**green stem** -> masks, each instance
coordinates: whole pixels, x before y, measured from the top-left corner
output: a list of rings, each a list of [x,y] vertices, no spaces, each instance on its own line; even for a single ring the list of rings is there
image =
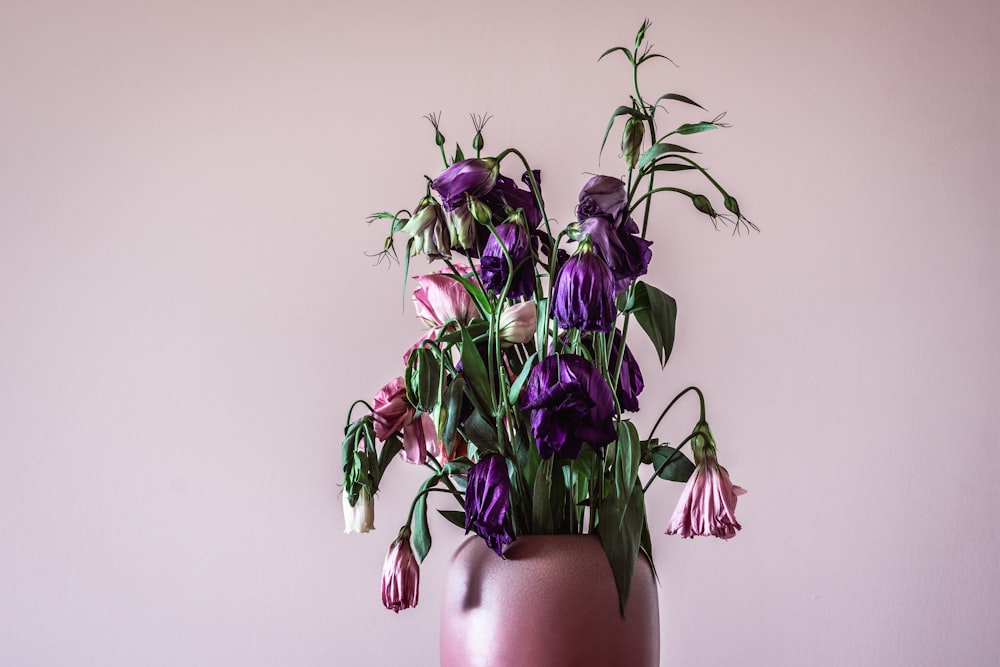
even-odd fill
[[[646,492],[654,481],[658,478],[660,473],[678,456],[682,447],[687,443],[700,435],[699,431],[691,434],[682,441],[666,459],[661,465],[657,467],[653,474],[643,487],[643,492]]]
[[[672,407],[685,395],[689,392],[693,391],[697,393],[700,401],[700,418],[699,422],[704,422],[706,417],[705,400],[702,392],[697,386],[689,386],[674,397],[672,400],[661,413],[651,429],[647,440],[650,440],[661,422]]]

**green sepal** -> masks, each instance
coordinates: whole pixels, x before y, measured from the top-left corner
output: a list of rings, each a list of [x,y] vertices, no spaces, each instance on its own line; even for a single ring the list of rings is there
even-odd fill
[[[651,462],[659,477],[666,480],[686,483],[695,469],[695,464],[681,451],[663,444],[650,450]]]
[[[456,141],[456,145],[455,156],[453,162],[458,162],[464,160],[464,154],[459,144]]]
[[[637,281],[631,296],[624,305],[623,310],[633,314],[653,344],[657,352],[661,367],[665,367],[674,343],[677,308],[676,301],[664,292],[642,281]]]

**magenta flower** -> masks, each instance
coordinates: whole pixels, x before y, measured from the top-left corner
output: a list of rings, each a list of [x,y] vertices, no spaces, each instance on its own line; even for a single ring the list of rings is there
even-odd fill
[[[594,252],[588,243],[583,242],[576,253],[566,261],[560,269],[552,288],[552,313],[561,328],[576,328],[582,331],[611,332],[618,314],[615,303],[615,287],[612,273],[604,259]]]
[[[732,484],[728,472],[716,462],[713,455],[707,453],[688,481],[665,531],[669,535],[677,534],[684,538],[692,538],[697,535],[704,536],[714,536],[724,539],[731,539],[742,528],[735,516],[735,509],[738,496],[747,492],[743,489]]]
[[[503,456],[489,452],[468,470],[465,504],[466,522],[466,532],[473,531],[485,540],[486,544],[502,557],[502,546],[513,542],[515,538],[508,514],[510,506],[510,483],[506,460]]]
[[[390,547],[383,568],[381,587],[382,603],[388,609],[397,613],[401,610],[417,606],[419,595],[419,566],[410,544],[408,528],[404,528]]]
[[[431,187],[441,198],[445,209],[450,211],[466,201],[466,196],[479,198],[485,195],[492,190],[497,180],[498,168],[495,159],[478,159],[474,158],[456,162],[447,168],[436,178],[431,183]]]
[[[410,463],[421,464],[425,462],[428,451],[435,455],[439,453],[438,442],[433,420],[425,412],[416,417],[416,409],[407,401],[405,384],[402,377],[398,377],[385,385],[373,398],[373,418],[376,437],[384,442],[394,434],[403,431],[403,448],[400,453],[403,460]]]
[[[453,319],[465,325],[478,313],[467,291],[459,281],[455,279],[451,269],[445,269],[434,273],[413,278],[420,286],[414,291],[413,299],[417,315],[430,327],[438,327]],[[455,267],[461,276],[468,274],[472,269],[458,263]]]
[[[557,453],[560,457],[574,459],[579,457],[584,441],[596,450],[617,438],[614,402],[610,386],[598,369],[582,356],[571,354],[551,354],[533,367],[523,388],[520,400],[522,409],[531,411],[530,424],[540,456],[545,460]]]

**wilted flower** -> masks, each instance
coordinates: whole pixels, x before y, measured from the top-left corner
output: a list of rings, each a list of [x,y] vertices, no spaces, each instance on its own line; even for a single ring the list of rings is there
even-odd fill
[[[481,159],[473,158],[456,162],[447,168],[436,178],[431,183],[431,188],[440,195],[445,208],[450,211],[464,202],[466,195],[473,197],[482,197],[492,190],[497,180],[498,174],[498,166],[495,160],[491,158]]]
[[[522,189],[511,179],[499,174],[493,190],[482,199],[500,219],[505,218],[507,209],[514,210],[521,209],[524,213],[525,220],[531,230],[536,230],[541,222],[542,214],[534,193],[530,190],[531,182],[529,175],[526,171],[522,176],[522,182],[529,186],[529,190]],[[532,174],[539,189],[539,197],[540,199],[541,176],[539,171],[535,170]]]
[[[401,230],[413,237],[413,243],[411,247],[410,254],[414,256],[422,252],[431,260],[450,256],[451,241],[447,223],[441,208],[432,197],[423,197],[420,202],[414,214]]]
[[[625,185],[620,179],[608,176],[599,175],[591,178],[584,186],[579,195],[579,202],[577,208],[577,219],[581,221],[592,217],[603,217],[611,223],[617,222],[621,216],[627,199]]]
[[[446,213],[446,218],[452,247],[466,249],[473,247],[476,243],[476,222],[469,204],[470,199],[465,201]]]
[[[646,273],[652,254],[650,247],[653,243],[638,235],[639,230],[633,219],[629,219],[617,225],[610,223],[603,217],[589,217],[579,225],[580,236],[588,238],[597,252],[605,261],[611,270],[615,283],[615,292],[620,293],[626,289],[631,281]]]
[[[467,324],[470,318],[476,315],[477,311],[467,291],[448,268],[432,274],[413,277],[419,286],[414,292],[413,299],[417,315],[430,327],[438,327],[453,319],[463,324]],[[454,268],[461,275],[467,274],[472,270],[467,266],[457,263]]]
[[[561,328],[575,328],[584,331],[608,332],[612,330],[617,314],[615,302],[615,286],[612,273],[605,260],[595,253],[589,243],[585,241],[580,244],[576,253],[566,261],[560,269],[552,288],[552,313]]]
[[[583,357],[575,354],[553,354],[546,357],[532,369],[522,390],[520,402],[522,409],[532,411],[530,418],[532,431],[541,457],[545,460],[555,454],[567,458],[578,458],[584,441],[596,449],[605,445],[616,438],[614,399],[609,385],[598,369]]]
[[[404,528],[390,547],[383,568],[381,587],[382,603],[388,609],[397,613],[401,610],[417,606],[419,595],[419,565],[411,547],[409,538],[410,532],[408,528]]]
[[[373,416],[375,433],[379,440],[385,441],[396,432],[403,431],[403,448],[400,453],[402,458],[409,463],[423,464],[426,460],[427,452],[438,454],[438,443],[433,421],[425,412],[416,418],[416,409],[407,401],[405,383],[403,377],[398,377],[385,385],[373,398]]]
[[[351,506],[348,493],[343,493],[343,507],[345,523],[345,533],[366,533],[375,529],[374,520],[374,501],[367,488],[362,487],[355,505]]]
[[[515,344],[523,344],[532,339],[535,334],[537,325],[537,307],[535,301],[527,301],[504,308],[500,315],[499,324],[499,337],[502,345],[509,346]]]
[[[484,539],[487,545],[502,557],[502,546],[514,542],[513,529],[507,515],[510,504],[510,484],[506,459],[499,454],[488,453],[469,469],[467,479],[467,487],[465,504],[466,522],[466,532],[473,531]]]
[[[669,535],[678,534],[683,538],[692,538],[697,535],[704,536],[714,536],[724,539],[731,539],[742,528],[735,516],[737,497],[747,492],[731,482],[728,472],[715,461],[714,448],[706,448],[705,455],[697,465],[686,485],[665,531]]]
[[[507,249],[514,268],[514,275],[507,294],[507,298],[533,297],[535,286],[535,280],[531,250],[531,242],[528,229],[514,222],[506,222],[496,227],[496,235],[492,234],[486,243],[480,262],[480,274],[485,286],[498,296],[503,290],[510,275],[510,268],[503,247]]]
[[[639,410],[638,397],[644,387],[643,377],[639,367],[627,344],[624,347],[624,357],[621,363],[619,379],[616,394],[620,406],[623,411],[637,412]],[[617,363],[621,353],[622,341],[621,331],[616,329],[611,346],[611,359],[613,363]]]

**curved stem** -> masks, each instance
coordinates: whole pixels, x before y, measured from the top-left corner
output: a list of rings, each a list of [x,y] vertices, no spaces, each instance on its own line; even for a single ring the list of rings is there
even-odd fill
[[[666,459],[661,465],[657,467],[653,474],[643,487],[643,492],[646,492],[654,481],[658,478],[660,473],[672,462],[680,452],[680,450],[684,445],[700,435],[700,433],[696,432],[691,434],[682,441]]]
[[[362,399],[358,399],[353,402],[350,406],[347,414],[347,418],[345,424],[345,434],[351,423],[351,418],[353,410],[358,404],[362,404],[367,407],[370,413],[374,413],[374,408],[368,403]]]
[[[683,189],[671,187],[663,187],[659,188],[651,189],[636,200],[634,204],[629,209],[629,215],[644,201],[648,201],[654,194],[661,192],[675,192],[689,197],[693,197],[693,194]],[[647,204],[647,217],[649,207]],[[647,220],[644,220],[644,225],[646,224]],[[645,230],[643,230],[643,235],[644,237]]]
[[[650,440],[661,422],[672,407],[687,393],[693,391],[697,393],[700,401],[700,418],[699,422],[705,422],[705,400],[702,391],[696,386],[689,386],[674,397],[661,413],[651,429],[647,440]]]

